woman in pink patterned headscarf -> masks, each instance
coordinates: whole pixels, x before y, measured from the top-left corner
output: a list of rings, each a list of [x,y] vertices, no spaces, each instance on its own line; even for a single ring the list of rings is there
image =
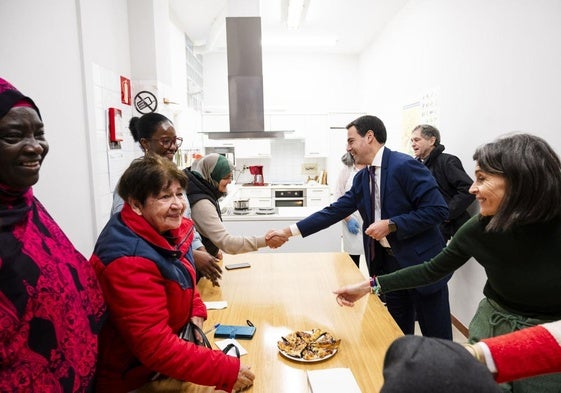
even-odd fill
[[[105,310],[102,295],[93,270],[87,261],[75,248],[33,194],[31,187],[38,181],[41,163],[49,150],[39,110],[32,100],[24,96],[8,82],[0,77],[0,392],[92,392],[97,352],[97,337]]]

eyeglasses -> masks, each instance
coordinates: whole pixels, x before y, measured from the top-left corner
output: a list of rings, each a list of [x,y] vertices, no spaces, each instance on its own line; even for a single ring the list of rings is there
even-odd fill
[[[179,137],[172,138],[168,137],[162,137],[158,139],[150,139],[150,140],[159,142],[159,143],[163,148],[168,149],[170,148],[173,143],[178,149],[182,144],[183,140],[183,138]]]

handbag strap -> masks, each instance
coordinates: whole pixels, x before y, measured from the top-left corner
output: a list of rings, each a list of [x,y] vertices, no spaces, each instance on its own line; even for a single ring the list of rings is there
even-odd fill
[[[208,348],[212,348],[212,347],[208,339],[202,329],[197,325],[193,323],[188,324],[193,331],[194,336],[195,338],[197,337],[195,333],[198,333],[202,338],[202,342],[197,342],[197,344]]]
[[[202,342],[197,342],[196,344],[209,348],[212,348],[211,344],[203,331],[200,327],[193,323],[188,323],[179,333],[179,337],[186,340],[188,336],[187,330],[190,329],[192,330],[192,337],[196,338],[196,333],[199,333],[202,338]],[[224,354],[228,354],[233,347],[236,357],[240,359],[240,352],[238,347],[234,344],[230,343],[222,351]]]
[[[235,350],[235,354],[237,358],[240,358],[240,353],[239,349],[235,344],[231,343],[230,343],[223,349],[223,353],[228,354],[231,349],[234,348]]]

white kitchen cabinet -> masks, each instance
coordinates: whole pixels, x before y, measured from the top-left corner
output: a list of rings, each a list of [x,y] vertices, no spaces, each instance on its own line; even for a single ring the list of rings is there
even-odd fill
[[[328,187],[310,187],[306,189],[306,207],[324,207],[330,204],[330,191]]]
[[[249,204],[250,208],[269,207],[273,207],[272,191],[271,187],[259,186],[251,186],[247,187],[240,187],[238,191],[236,199],[249,199]]]
[[[271,130],[294,130],[294,132],[285,134],[285,139],[304,139],[305,143],[305,157],[309,158],[316,157],[329,157],[329,136],[328,115],[319,113],[300,113],[298,114],[274,114],[270,115],[270,122]]]
[[[305,128],[306,114],[269,114],[270,124],[270,131],[293,131],[285,133],[285,139],[301,139],[305,138],[306,126]]]
[[[271,143],[270,139],[234,139],[235,153],[237,158],[267,158],[271,157]]]
[[[327,125],[327,116],[322,114],[312,114],[307,116],[304,122],[306,128],[305,139],[305,157],[327,157],[329,154],[329,129]]]

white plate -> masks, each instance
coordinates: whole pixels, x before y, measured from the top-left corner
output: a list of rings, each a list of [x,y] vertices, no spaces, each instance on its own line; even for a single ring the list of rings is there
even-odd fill
[[[322,358],[308,360],[301,358],[296,357],[289,355],[285,352],[279,349],[278,349],[280,354],[285,357],[291,360],[304,363],[311,363],[323,361],[328,359],[332,357],[336,354],[338,350],[336,349],[330,354]]]

